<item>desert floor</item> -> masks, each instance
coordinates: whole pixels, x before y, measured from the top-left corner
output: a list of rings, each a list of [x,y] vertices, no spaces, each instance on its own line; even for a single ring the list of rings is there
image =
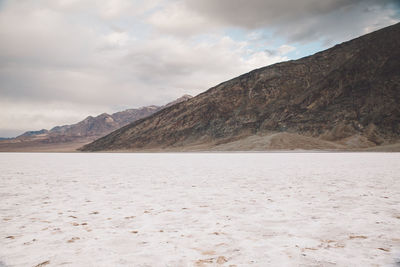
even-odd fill
[[[400,260],[400,153],[168,153],[161,154],[99,153],[0,153],[0,266],[255,266],[396,266]]]

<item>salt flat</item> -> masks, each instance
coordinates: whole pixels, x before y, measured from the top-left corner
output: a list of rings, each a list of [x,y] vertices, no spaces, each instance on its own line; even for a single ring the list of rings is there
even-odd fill
[[[0,158],[0,266],[395,266],[400,259],[400,153],[251,153],[148,154],[18,153],[1,153]]]

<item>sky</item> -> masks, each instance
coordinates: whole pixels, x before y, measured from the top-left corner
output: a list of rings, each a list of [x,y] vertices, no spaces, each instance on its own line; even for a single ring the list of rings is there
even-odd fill
[[[340,43],[400,21],[400,5],[398,0],[181,0],[0,0],[0,137],[12,137],[29,130],[49,129],[55,126],[75,123],[90,115],[94,116],[105,112],[109,113],[149,105],[162,105],[185,94],[196,95],[224,81],[257,68],[279,62],[303,57]]]

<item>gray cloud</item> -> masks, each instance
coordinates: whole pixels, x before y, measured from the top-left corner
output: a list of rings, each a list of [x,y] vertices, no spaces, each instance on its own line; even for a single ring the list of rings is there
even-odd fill
[[[394,3],[397,1],[379,0],[326,0],[322,1],[318,0],[304,0],[300,1],[284,0],[277,1],[267,0],[218,0],[220,1],[206,0],[201,1],[193,0],[186,0],[188,7],[201,13],[206,16],[218,19],[229,24],[238,25],[249,28],[256,28],[274,25],[278,23],[291,23],[311,17],[325,15],[341,9],[350,9],[361,3],[367,7],[373,5],[385,5],[389,3]]]
[[[326,42],[337,41],[342,41],[379,28],[393,24],[399,20],[399,5],[397,0],[303,0],[299,1],[285,0],[276,1],[272,0],[201,0],[183,0],[172,8],[165,9],[168,16],[164,17],[160,15],[156,17],[160,22],[155,24],[163,30],[178,34],[188,34],[213,27],[240,27],[246,29],[266,29],[273,30],[277,36],[284,37],[293,42],[305,42],[321,40]],[[194,25],[178,23],[177,19],[188,19],[193,18],[192,23],[198,22]],[[187,27],[191,26],[191,30]]]

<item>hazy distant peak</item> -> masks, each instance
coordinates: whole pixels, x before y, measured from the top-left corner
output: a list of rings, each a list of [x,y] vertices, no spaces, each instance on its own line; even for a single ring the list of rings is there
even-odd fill
[[[44,129],[36,131],[28,131],[18,136],[17,135],[17,139],[19,137],[27,137],[31,136],[36,135],[44,134],[48,132],[48,130]]]

